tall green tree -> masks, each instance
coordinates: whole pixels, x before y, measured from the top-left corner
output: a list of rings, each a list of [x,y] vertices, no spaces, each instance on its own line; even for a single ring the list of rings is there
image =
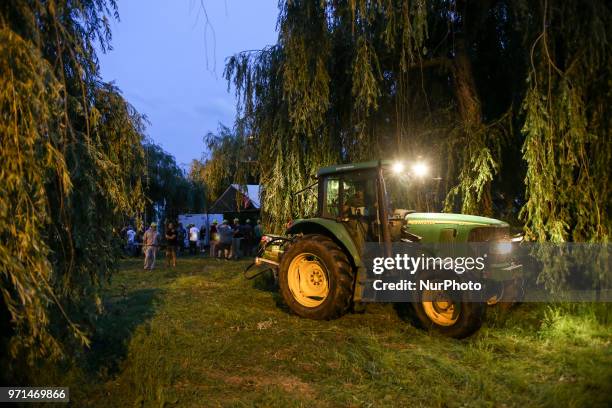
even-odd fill
[[[145,157],[145,170],[142,175],[142,181],[145,197],[145,218],[147,223],[156,220],[176,220],[179,214],[186,213],[197,213],[205,211],[205,187],[201,181],[193,177],[191,169],[186,173],[181,169],[172,155],[162,149],[162,147],[148,140],[144,145]]]
[[[92,328],[90,317],[102,306],[96,288],[113,270],[117,257],[117,231],[125,217],[136,216],[142,208],[142,187],[140,177],[144,166],[143,141],[143,118],[124,99],[117,88],[100,80],[96,46],[107,50],[110,41],[109,18],[118,17],[114,1],[91,0],[67,1],[31,0],[0,2],[0,135],[2,148],[0,152],[0,307],[10,322],[1,337],[11,336],[8,346],[10,356],[32,359],[41,355],[60,355],[64,345],[77,341],[86,344]]]
[[[187,172],[186,177],[190,185],[191,195],[190,201],[194,212],[207,212],[211,203],[207,196],[208,189],[203,177],[204,165],[201,160],[193,159]]]
[[[435,172],[443,177],[439,194],[446,197],[444,209],[484,215],[514,212],[518,203],[527,198],[523,218],[533,238],[550,239],[552,228],[561,228],[563,239],[600,239],[608,235],[609,177],[609,109],[600,102],[608,96],[610,46],[604,29],[610,18],[610,8],[603,0],[586,3],[578,1],[563,2],[482,0],[478,1],[309,1],[292,0],[280,2],[278,43],[263,50],[240,53],[228,59],[224,76],[236,91],[238,112],[236,125],[239,135],[256,138],[263,193],[263,207],[279,230],[286,219],[312,211],[315,202],[307,194],[292,202],[290,192],[306,187],[318,167],[332,163],[391,157],[413,160],[420,156],[427,157]],[[540,143],[542,137],[565,152],[566,160]],[[581,164],[571,165],[572,157],[582,151],[581,156],[596,155],[596,160],[577,160]],[[543,177],[542,163],[557,168]],[[554,183],[560,173],[565,174],[562,188]],[[579,181],[575,194],[564,195]],[[580,81],[566,80],[578,73]],[[594,211],[585,213],[589,200]],[[545,202],[557,198],[558,205]],[[565,103],[572,96],[574,105]],[[584,232],[569,234],[576,228]]]
[[[197,180],[206,186],[207,200],[211,205],[232,183],[245,184],[258,183],[257,164],[257,152],[250,136],[242,137],[224,125],[220,124],[217,133],[208,132],[204,139],[205,148],[207,152],[201,161],[195,161],[191,168],[192,179]]]

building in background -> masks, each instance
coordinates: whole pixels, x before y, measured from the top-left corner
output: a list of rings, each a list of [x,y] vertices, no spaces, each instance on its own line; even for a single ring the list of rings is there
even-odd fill
[[[224,219],[231,220],[238,217],[242,222],[249,218],[254,224],[260,215],[260,185],[247,185],[231,184],[209,209],[209,213],[214,214],[222,214]]]

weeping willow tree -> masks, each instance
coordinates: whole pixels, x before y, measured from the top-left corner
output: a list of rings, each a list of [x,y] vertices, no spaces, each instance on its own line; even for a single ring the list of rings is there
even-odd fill
[[[168,222],[177,220],[179,214],[204,212],[205,206],[205,189],[203,184],[198,180],[192,177],[190,173],[186,174],[176,162],[175,158],[161,147],[148,139],[144,144],[145,164],[146,169],[142,174],[142,183],[145,196],[144,213],[143,218],[146,224],[153,221]]]
[[[230,58],[226,67],[226,78],[235,88],[238,101],[237,127],[243,134],[255,135],[259,148],[260,173],[263,187],[263,205],[273,224],[280,227],[286,219],[312,212],[315,204],[312,196],[304,195],[292,200],[291,193],[310,185],[312,176],[319,167],[333,163],[393,157],[416,160],[418,156],[429,157],[437,173],[448,176],[441,188],[448,192],[447,209],[458,205],[466,212],[490,214],[492,210],[491,183],[499,167],[499,126],[503,111],[486,123],[467,45],[491,34],[476,29],[489,15],[481,10],[465,7],[459,10],[454,2],[381,1],[356,1],[324,2],[296,1],[280,2],[279,43],[264,50],[241,53]]]
[[[226,69],[226,77],[234,83],[238,100],[239,117],[237,124],[239,136],[251,135],[257,139],[260,181],[263,187],[262,200],[267,214],[274,214],[273,222],[278,225],[293,216],[291,193],[307,186],[310,182],[310,177],[320,166],[339,159],[338,144],[334,145],[330,125],[325,117],[330,105],[329,75],[326,58],[331,54],[324,8],[316,2],[308,2],[298,7],[287,5],[280,17],[280,36],[278,45],[258,52],[243,53],[230,59]],[[313,207],[313,201],[299,203],[310,211]]]
[[[435,175],[443,177],[438,189],[445,209],[484,215],[513,213],[525,198],[524,219],[531,234],[546,240],[559,233],[569,240],[601,239],[608,231],[609,114],[604,102],[609,96],[609,41],[603,28],[609,23],[610,9],[603,1],[591,2],[582,10],[582,2],[470,1],[288,1],[280,1],[278,43],[265,49],[240,53],[228,59],[225,74],[229,85],[236,90],[238,112],[236,126],[240,134],[256,138],[263,191],[263,207],[277,228],[288,218],[309,213],[315,204],[308,194],[290,200],[291,192],[306,187],[317,167],[331,163],[395,157],[414,161],[419,155],[428,159]]]
[[[245,142],[245,138],[239,137],[232,132],[229,128],[220,124],[217,133],[208,132],[204,139],[208,152],[193,170],[198,172],[194,176],[204,184],[207,188],[207,199],[211,204],[233,183],[247,184],[249,177],[249,153]]]
[[[529,52],[530,62],[523,108],[525,113],[523,128],[526,138],[523,148],[523,157],[527,164],[526,186],[528,200],[522,212],[527,231],[532,239],[554,241],[599,242],[608,240],[611,225],[608,215],[612,201],[609,177],[612,166],[612,116],[610,112],[612,57],[612,38],[609,30],[612,23],[611,4],[599,1],[585,2],[561,2],[543,1],[537,10],[520,10],[525,20],[533,26]]]
[[[255,184],[259,183],[257,163],[257,151],[250,137],[242,137],[238,135],[225,125],[219,124],[217,132],[209,132],[205,135],[203,140],[207,150],[201,160],[193,160],[188,171],[188,180],[195,186],[201,186],[203,195],[205,192],[206,208],[210,208],[214,203],[226,190],[230,184],[236,183],[242,186],[246,193],[246,184]],[[243,195],[236,193],[236,205],[242,205]]]
[[[96,290],[98,283],[107,278],[116,261],[117,226],[141,209],[142,193],[140,174],[143,164],[143,119],[124,99],[116,87],[100,81],[94,43],[106,50],[110,39],[108,18],[117,14],[114,1],[51,1],[33,0],[0,3],[0,133],[2,148],[0,152],[0,305],[10,322],[3,322],[2,338],[11,337],[1,355],[32,359],[41,356],[60,356],[65,346],[78,342],[86,345],[93,328],[90,317],[102,307]]]

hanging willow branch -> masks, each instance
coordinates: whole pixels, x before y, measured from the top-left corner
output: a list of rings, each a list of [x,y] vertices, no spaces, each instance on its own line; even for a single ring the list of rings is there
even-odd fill
[[[94,44],[95,40],[106,50],[110,36],[107,16],[117,14],[114,1],[33,1],[5,3],[0,7],[0,131],[2,148],[0,154],[0,284],[2,295],[0,305],[9,311],[12,334],[10,352],[12,356],[27,356],[31,362],[36,356],[59,356],[72,337],[87,346],[90,330],[89,319],[102,305],[96,291],[98,284],[109,276],[117,260],[117,228],[125,217],[135,215],[141,207],[142,193],[139,174],[143,164],[143,119],[123,98],[116,87],[100,82]]]
[[[404,60],[412,59],[424,36],[425,19],[423,2],[416,2],[410,8],[398,7],[399,2],[352,2],[344,7],[331,2],[290,1],[281,4],[278,45],[259,52],[242,53],[229,58],[225,72],[226,79],[236,90],[238,115],[236,125],[238,132],[253,137],[258,148],[259,173],[262,186],[262,204],[269,221],[277,231],[281,230],[288,219],[305,216],[314,212],[316,201],[313,195],[303,194],[292,198],[292,193],[308,186],[319,167],[352,158],[379,156],[379,148],[371,149],[373,114],[379,107],[383,80],[376,47],[382,45],[380,36],[369,35],[372,26],[377,26],[380,34],[386,33],[386,44],[403,51]],[[379,25],[383,20],[395,23],[392,28]],[[409,30],[416,26],[414,33]]]
[[[536,240],[606,242],[610,232],[610,221],[608,214],[612,200],[609,182],[612,154],[612,117],[609,111],[612,50],[609,29],[612,19],[609,6],[597,0],[584,5],[576,2],[545,2],[541,6],[541,18],[533,22],[537,30],[532,38],[527,92],[523,101],[525,119],[522,130],[526,137],[523,147],[523,157],[527,163],[526,190],[528,200],[522,212],[529,236]]]
[[[609,230],[610,115],[609,111],[610,45],[605,27],[610,27],[610,9],[603,1],[590,2],[584,8],[577,2],[559,2],[533,7],[530,2],[378,1],[315,2],[292,0],[280,3],[278,43],[263,51],[238,54],[229,59],[224,76],[236,90],[238,111],[236,126],[238,133],[252,136],[258,149],[259,167],[264,194],[263,208],[278,231],[288,218],[309,214],[315,205],[310,195],[291,200],[291,192],[308,186],[309,178],[320,165],[385,157],[415,160],[419,155],[428,158],[434,175],[445,175],[437,193],[440,198],[434,207],[482,215],[504,215],[514,219],[523,199],[528,199],[521,215],[532,238],[561,240],[605,240]]]

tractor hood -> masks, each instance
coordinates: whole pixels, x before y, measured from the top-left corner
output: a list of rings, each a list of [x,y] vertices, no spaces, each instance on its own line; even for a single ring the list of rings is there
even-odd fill
[[[481,226],[508,227],[507,223],[496,219],[485,217],[469,215],[449,213],[411,213],[406,216],[406,219],[409,225],[415,225],[448,224],[472,226]]]

